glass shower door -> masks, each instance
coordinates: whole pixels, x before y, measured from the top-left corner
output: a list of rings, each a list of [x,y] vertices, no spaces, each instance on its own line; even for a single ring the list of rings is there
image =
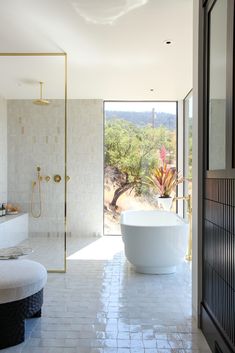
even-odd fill
[[[7,159],[7,181],[3,187],[6,191],[6,196],[3,202],[6,206],[8,213],[6,217],[6,223],[11,224],[13,231],[6,234],[9,240],[7,245],[18,246],[28,252],[32,251],[27,257],[40,262],[50,271],[62,272],[66,270],[66,193],[67,189],[66,168],[66,132],[67,118],[66,113],[67,105],[66,82],[66,54],[18,54],[6,56],[4,54],[0,56],[0,69],[1,75],[0,94],[4,96],[4,100],[6,115]],[[0,241],[0,248],[5,246]]]

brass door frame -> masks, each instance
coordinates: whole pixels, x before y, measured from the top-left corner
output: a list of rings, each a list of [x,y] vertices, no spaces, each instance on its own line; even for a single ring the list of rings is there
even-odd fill
[[[64,113],[65,131],[64,139],[65,145],[65,151],[64,149],[65,157],[64,180],[65,180],[64,187],[65,196],[64,211],[64,259],[63,264],[64,262],[64,268],[60,270],[61,269],[50,269],[46,271],[49,273],[66,273],[67,269],[67,183],[66,179],[67,175],[67,53],[63,52],[48,52],[36,53],[22,52],[16,53],[6,52],[4,53],[0,53],[0,57],[15,57],[30,56],[34,57],[47,56],[56,56],[54,57],[60,56],[64,57],[64,91],[65,109]]]

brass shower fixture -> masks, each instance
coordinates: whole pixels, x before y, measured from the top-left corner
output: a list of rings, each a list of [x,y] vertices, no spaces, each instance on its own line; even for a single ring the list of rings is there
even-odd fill
[[[36,100],[33,101],[34,104],[39,105],[49,105],[50,103],[50,101],[42,98],[43,94],[42,95],[43,86],[44,82],[41,81],[39,82],[40,86],[40,98]]]
[[[37,173],[37,177],[36,181],[33,181],[32,186],[31,203],[30,208],[31,214],[33,218],[40,218],[42,213],[42,203],[41,186],[42,179],[41,172],[41,168],[38,166],[36,169]],[[38,212],[35,212],[34,208],[35,204],[34,196],[37,185],[38,185],[38,195],[39,199],[38,200],[39,208]]]
[[[59,174],[55,174],[57,175],[54,175],[53,180],[54,178],[54,182],[59,183],[62,179],[60,175]]]
[[[187,252],[185,256],[185,259],[188,261],[192,261],[192,198],[191,194],[186,195],[188,196],[176,197],[174,198],[175,202],[177,200],[182,200],[187,202],[187,210],[189,225],[189,230],[188,243],[188,247]]]

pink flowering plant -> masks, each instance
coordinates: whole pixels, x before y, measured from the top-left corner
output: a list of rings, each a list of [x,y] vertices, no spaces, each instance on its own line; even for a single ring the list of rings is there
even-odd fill
[[[179,172],[176,171],[176,168],[168,166],[166,160],[166,149],[163,145],[160,151],[160,157],[162,164],[161,166],[156,168],[153,172],[152,176],[148,178],[150,182],[150,185],[154,187],[157,191],[161,198],[169,198],[171,194],[175,189],[178,184],[183,182],[183,177],[181,177]]]

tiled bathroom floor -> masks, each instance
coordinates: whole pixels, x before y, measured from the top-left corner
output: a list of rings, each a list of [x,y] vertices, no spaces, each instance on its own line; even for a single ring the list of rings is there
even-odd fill
[[[46,285],[42,318],[28,320],[26,324],[27,332],[27,339],[23,344],[0,351],[8,353],[150,353],[169,353],[210,352],[207,345],[191,316],[191,275],[190,264],[184,262],[176,274],[168,275],[144,275],[135,273],[124,257],[121,237],[104,237],[99,239],[77,240],[69,249],[67,274],[49,274],[47,286]]]

